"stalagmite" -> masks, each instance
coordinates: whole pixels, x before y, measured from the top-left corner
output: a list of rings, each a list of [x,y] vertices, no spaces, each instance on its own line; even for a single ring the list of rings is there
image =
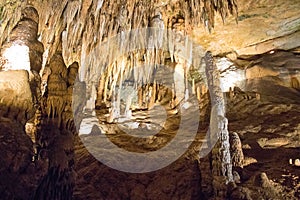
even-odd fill
[[[230,146],[232,162],[233,167],[236,167],[243,168],[244,158],[244,156],[242,148],[242,144],[238,134],[236,132],[232,132],[230,135]]]
[[[228,121],[225,115],[225,104],[223,95],[222,91],[220,87],[220,77],[219,72],[212,56],[211,52],[207,52],[204,57],[206,65],[206,73],[209,91],[210,92],[211,104],[212,107],[210,123],[210,136],[212,141],[216,139],[218,140],[212,151],[212,169],[214,193],[216,198],[225,198],[226,196],[227,184],[233,181],[232,168],[230,152],[229,135],[227,128]]]

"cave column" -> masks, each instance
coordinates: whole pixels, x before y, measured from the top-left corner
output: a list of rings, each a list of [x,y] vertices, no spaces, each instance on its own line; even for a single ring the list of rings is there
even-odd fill
[[[214,62],[211,52],[207,52],[205,56],[206,69],[206,73],[212,108],[211,112],[210,125],[210,133],[211,141],[213,141],[212,137],[217,137],[217,142],[214,147],[212,151],[212,166],[213,186],[215,197],[220,199],[225,198],[227,189],[227,184],[233,181],[232,168],[230,152],[229,134],[227,127],[228,121],[225,115],[225,103],[222,91],[220,87],[220,75],[216,65]]]

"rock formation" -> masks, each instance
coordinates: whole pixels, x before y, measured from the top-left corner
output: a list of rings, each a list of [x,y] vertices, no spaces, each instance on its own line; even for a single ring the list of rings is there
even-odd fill
[[[232,163],[233,167],[242,168],[243,168],[244,158],[244,156],[242,148],[242,144],[240,139],[237,133],[235,132],[231,133],[230,134],[230,150],[232,161]]]
[[[229,139],[229,133],[227,127],[228,121],[225,115],[225,104],[223,94],[221,91],[219,73],[212,57],[211,52],[207,52],[205,56],[206,67],[206,71],[208,86],[210,92],[212,111],[211,110],[210,128],[209,133],[212,141],[217,140],[215,147],[212,150],[212,167],[213,183],[214,193],[216,198],[225,198],[227,193],[226,188],[226,184],[233,181],[232,168]]]
[[[260,0],[153,0],[130,0],[94,1],[88,0],[4,1],[0,3],[0,199],[209,199],[299,199],[299,123],[299,62],[299,16],[300,4],[293,0],[266,1]],[[181,146],[186,149],[176,161],[156,171],[139,174],[120,171],[110,168],[94,158],[82,141],[98,142],[96,136],[105,137],[115,145],[126,152],[150,153],[162,150],[175,139],[183,123],[187,123],[182,140],[175,142],[177,148],[163,153],[157,157],[167,160],[175,155]],[[91,128],[92,134],[78,134],[85,128],[80,126],[83,121]],[[134,164],[146,167],[156,163],[147,161]],[[189,133],[196,132],[195,138],[188,138]],[[114,161],[115,157],[109,157],[105,160]],[[117,161],[123,156],[117,153]],[[199,109],[199,115],[192,115]]]

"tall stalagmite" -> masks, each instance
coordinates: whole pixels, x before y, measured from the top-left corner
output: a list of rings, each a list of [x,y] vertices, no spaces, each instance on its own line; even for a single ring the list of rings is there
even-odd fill
[[[227,127],[228,121],[225,115],[225,103],[222,91],[220,87],[220,75],[211,52],[207,52],[204,58],[206,65],[206,72],[209,91],[210,96],[211,100],[211,105],[210,128],[209,130],[210,134],[210,138],[213,142],[217,137],[217,142],[212,151],[212,171],[214,192],[216,199],[222,199],[226,197],[227,188],[227,184],[233,181],[232,168],[230,152],[229,133]]]

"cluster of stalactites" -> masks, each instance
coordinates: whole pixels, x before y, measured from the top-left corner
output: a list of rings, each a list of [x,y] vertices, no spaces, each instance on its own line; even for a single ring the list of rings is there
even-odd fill
[[[192,40],[179,31],[174,31],[155,28],[146,28],[127,32],[123,32],[97,46],[88,54],[81,58],[82,64],[79,73],[79,80],[86,82],[88,90],[87,93],[91,103],[97,98],[93,88],[98,87],[98,95],[104,102],[108,99],[113,99],[113,91],[116,91],[116,87],[121,88],[124,81],[127,80],[134,82],[135,87],[154,82],[153,77],[154,71],[162,66],[177,71],[177,75],[183,77],[182,80],[186,82],[188,69],[192,66],[200,67],[201,58],[204,53],[202,48],[194,44]],[[181,88],[186,88],[183,82]]]
[[[1,1],[0,4],[0,25],[1,23],[0,30],[0,46],[2,46],[5,41],[8,40],[9,40],[9,36],[12,30],[22,17],[21,10],[22,12],[23,7],[25,7],[26,3],[23,1],[13,0],[15,1]]]
[[[150,50],[142,50],[130,53],[126,56],[120,57],[103,71],[98,81],[91,81],[95,72],[94,70],[88,71],[87,76],[91,78],[87,80],[88,89],[88,99],[86,108],[93,110],[93,106],[96,100],[96,105],[102,106],[103,102],[110,110],[108,121],[111,122],[120,117],[130,118],[132,109],[152,109],[155,104],[165,105],[169,109],[173,109],[181,102],[189,99],[189,95],[196,95],[200,101],[200,96],[207,92],[205,88],[206,83],[202,81],[196,80],[190,77],[190,68],[194,67],[186,60],[178,54],[174,55],[173,61],[171,60],[169,52],[155,49]],[[126,110],[121,110],[122,102]],[[201,73],[199,70],[197,73]]]
[[[63,44],[63,57],[66,65],[68,66],[77,61],[81,66],[81,57],[88,53],[96,46],[119,33],[125,31],[153,26],[158,19],[162,20],[165,28],[188,31],[192,27],[204,25],[210,30],[214,27],[214,20],[216,13],[219,13],[224,21],[229,14],[237,15],[237,5],[235,0],[169,0],[163,1],[157,0],[153,1],[143,0],[135,0],[131,1],[121,0],[106,1],[102,0],[93,1],[85,0],[81,1],[77,0],[73,1],[64,0],[60,1],[55,0],[47,1],[38,0],[31,2],[37,10],[40,16],[39,25],[39,31],[40,41],[45,45],[44,65],[49,62],[52,57],[61,43]],[[0,13],[1,19],[0,40],[1,44],[7,39],[10,32],[21,17],[21,9],[29,3],[26,1],[7,1],[1,5]]]

